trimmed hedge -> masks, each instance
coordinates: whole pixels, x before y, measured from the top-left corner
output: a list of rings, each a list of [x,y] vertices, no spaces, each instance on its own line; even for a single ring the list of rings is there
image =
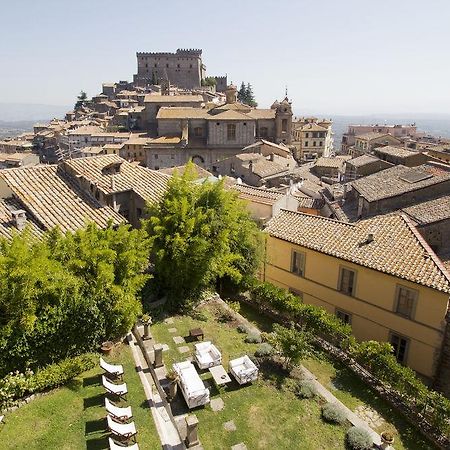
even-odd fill
[[[353,358],[381,382],[386,384],[399,393],[405,406],[416,413],[424,415],[432,426],[441,434],[450,439],[450,400],[439,393],[428,388],[415,374],[411,369],[398,363],[392,352],[392,346],[388,343],[382,343],[375,341],[370,341],[358,343],[352,335],[351,327],[323,309],[315,306],[302,303],[301,299],[285,290],[267,282],[262,283],[254,281],[250,286],[250,299],[261,311],[271,312],[281,316],[283,320],[293,321],[296,325],[306,329],[314,335],[322,338],[345,350],[348,356]]]
[[[365,428],[353,426],[347,431],[347,435],[346,437],[348,445],[352,450],[368,450],[372,449],[373,445],[373,441],[369,433]]]
[[[28,371],[24,373],[15,372],[9,374],[0,380],[0,411],[14,405],[21,399],[28,395],[52,389],[62,385],[77,376],[81,373],[94,367],[97,359],[98,355],[88,353],[76,357],[63,360],[61,362],[49,365],[39,370],[35,373]]]

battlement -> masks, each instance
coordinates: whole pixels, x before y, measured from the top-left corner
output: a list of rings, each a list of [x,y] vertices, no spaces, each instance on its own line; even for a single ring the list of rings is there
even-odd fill
[[[141,57],[171,57],[182,56],[201,57],[202,53],[202,49],[177,49],[176,52],[137,52],[136,55],[138,58]]]
[[[214,76],[214,78],[215,78],[217,82],[225,82],[227,81],[227,77],[226,75],[224,76]]]

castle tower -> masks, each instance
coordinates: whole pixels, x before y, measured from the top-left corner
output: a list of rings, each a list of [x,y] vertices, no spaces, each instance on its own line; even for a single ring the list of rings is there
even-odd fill
[[[291,103],[286,95],[283,101],[279,103],[276,101],[271,107],[276,110],[275,114],[276,142],[281,143],[288,145],[292,143],[292,118],[293,116]]]
[[[237,99],[237,87],[231,83],[226,89],[225,91],[226,99],[226,103],[229,104],[236,103]]]

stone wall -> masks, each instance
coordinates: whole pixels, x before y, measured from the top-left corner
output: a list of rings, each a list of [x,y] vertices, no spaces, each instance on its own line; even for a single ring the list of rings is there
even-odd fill
[[[255,121],[252,120],[244,121],[209,121],[208,145],[218,145],[226,147],[228,146],[233,147],[243,147],[255,142]],[[236,127],[236,138],[230,141],[227,134],[228,124],[234,124]]]

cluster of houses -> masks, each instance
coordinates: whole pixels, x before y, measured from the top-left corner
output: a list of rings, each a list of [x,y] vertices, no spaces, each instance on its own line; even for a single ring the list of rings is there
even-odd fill
[[[218,78],[217,90],[201,85],[202,67],[198,65],[199,54],[138,54],[139,71],[133,83],[104,83],[102,93],[85,102],[63,120],[55,120],[45,125],[37,125],[32,135],[23,135],[5,144],[0,141],[0,236],[10,237],[15,229],[21,230],[28,225],[36,235],[57,225],[64,231],[74,231],[89,220],[103,227],[110,221],[114,223],[127,222],[138,228],[144,215],[146,203],[158,202],[164,193],[170,177],[190,160],[195,163],[199,181],[225,179],[225,188],[234,190],[247,205],[253,217],[267,233],[263,279],[290,290],[305,302],[320,306],[352,326],[356,339],[390,341],[398,360],[413,369],[434,387],[450,394],[450,142],[419,133],[415,125],[352,125],[344,136],[340,154],[334,151],[330,120],[314,118],[294,118],[291,103],[287,97],[265,109],[251,107],[238,101],[236,87]],[[170,84],[177,80],[181,87]]]

